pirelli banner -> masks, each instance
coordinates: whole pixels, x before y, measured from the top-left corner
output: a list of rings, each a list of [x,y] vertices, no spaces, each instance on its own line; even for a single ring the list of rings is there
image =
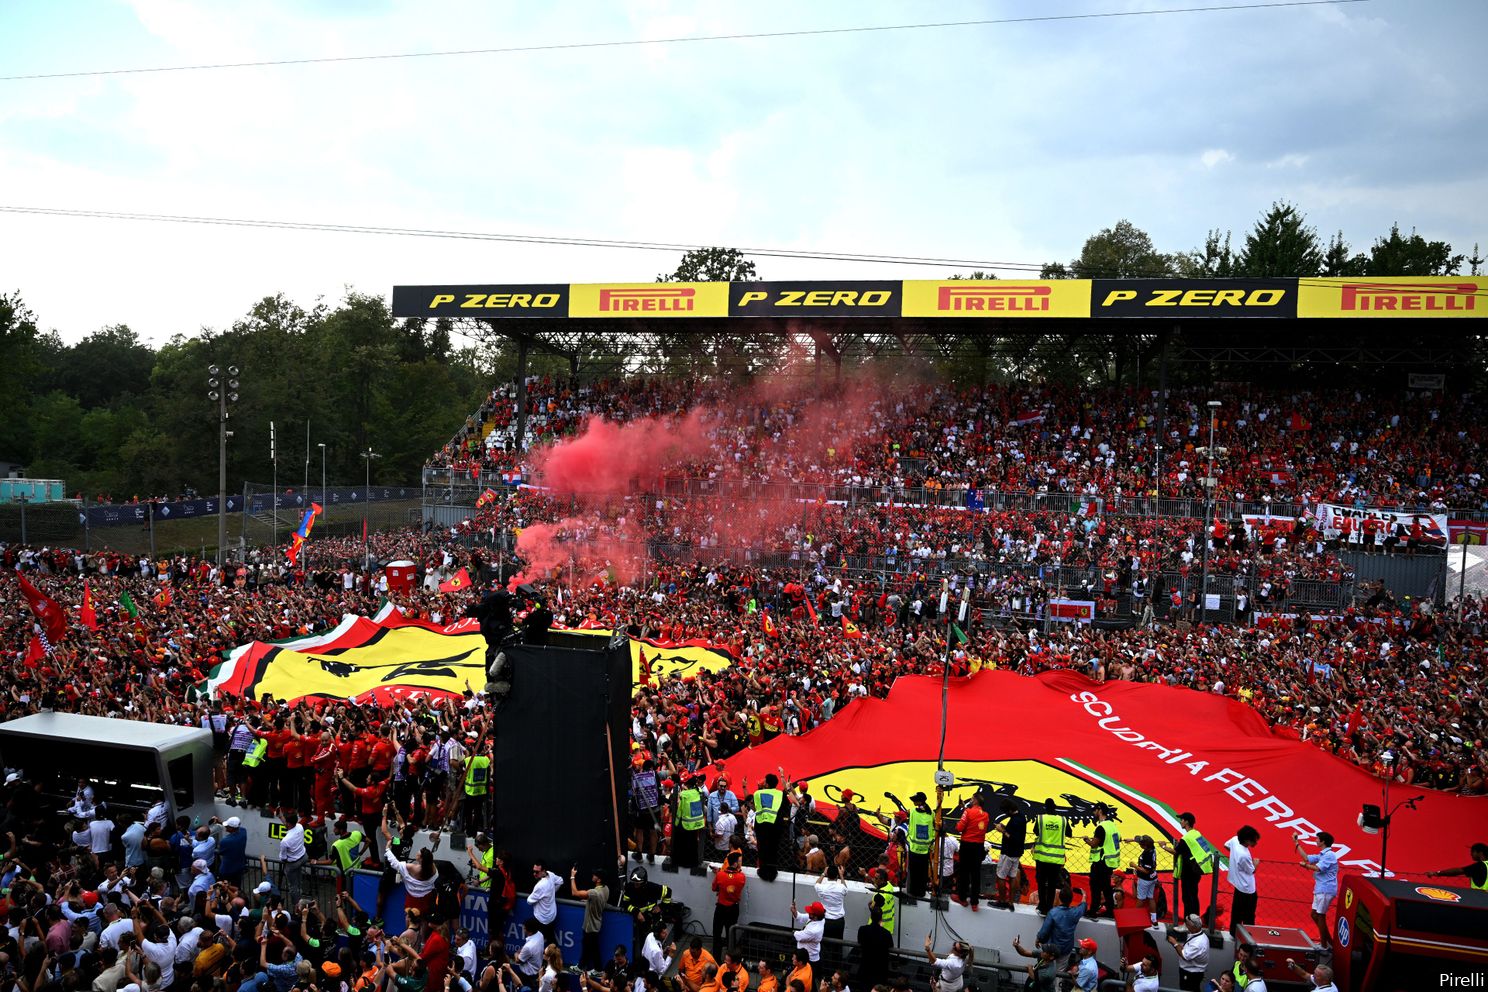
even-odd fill
[[[1293,318],[1482,317],[1488,314],[1488,277],[1449,276],[1354,279],[1279,279],[995,280],[682,283],[463,285],[395,287],[392,312],[398,317],[554,318],[607,319],[802,317],[1019,318]]]

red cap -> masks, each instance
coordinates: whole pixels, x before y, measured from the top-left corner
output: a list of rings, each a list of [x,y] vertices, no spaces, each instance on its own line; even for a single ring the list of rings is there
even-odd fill
[[[1078,942],[1079,949],[1095,953],[1097,950],[1097,944],[1095,940],[1088,938],[1084,938]]]
[[[815,918],[825,917],[825,907],[819,902],[814,902],[805,907],[805,911],[808,916]]]
[[[846,789],[842,791],[842,797],[844,801],[851,801],[857,795],[850,789]]]
[[[895,811],[895,819],[899,821],[907,821],[909,817],[908,811],[900,809]]]
[[[90,907],[96,905],[99,899],[98,892],[89,890],[83,892],[81,898],[84,905]]]

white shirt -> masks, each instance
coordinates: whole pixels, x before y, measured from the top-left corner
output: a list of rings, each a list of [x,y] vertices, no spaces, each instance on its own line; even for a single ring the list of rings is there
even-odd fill
[[[199,949],[200,939],[204,932],[201,927],[196,927],[181,936],[178,940],[175,957],[176,963],[181,964],[193,961]]]
[[[133,932],[133,920],[125,916],[105,926],[101,933],[99,941],[100,947],[117,949],[120,937],[127,932]]]
[[[296,823],[294,827],[290,828],[281,840],[280,849],[280,861],[286,863],[299,861],[307,856],[304,840],[305,830],[302,824]]]
[[[462,972],[473,979],[477,973],[477,948],[474,940],[468,940],[456,949],[456,954],[460,960]]]
[[[545,944],[543,933],[539,932],[527,937],[516,955],[516,967],[519,972],[529,976],[538,974],[542,961]]]
[[[526,900],[533,908],[533,915],[541,923],[551,923],[556,917],[556,892],[562,884],[562,878],[554,872],[548,871],[545,877],[539,880]]]
[[[716,851],[727,852],[730,848],[730,842],[737,825],[737,818],[732,813],[725,810],[720,813],[715,821],[713,833],[713,843]]]
[[[407,897],[422,898],[433,892],[438,878],[437,873],[427,879],[420,878],[410,873],[410,863],[401,861],[396,856],[390,846],[384,849],[384,860],[399,876],[404,885]]]
[[[941,877],[944,878],[953,875],[955,871],[955,859],[959,849],[959,839],[949,835],[944,835],[940,838],[943,845],[941,864]]]
[[[664,976],[671,967],[673,958],[666,956],[663,947],[653,931],[646,936],[642,949],[642,956],[651,970],[658,976]]]
[[[1139,973],[1133,982],[1132,988],[1134,992],[1159,992],[1161,975],[1143,976]]]
[[[108,854],[111,849],[111,833],[115,825],[111,820],[94,820],[88,826],[90,837],[90,851],[96,855]]]
[[[818,899],[822,904],[825,910],[825,918],[833,920],[845,918],[845,911],[844,902],[846,890],[846,884],[839,880],[823,879],[815,884],[815,889]]]
[[[1180,969],[1184,971],[1195,971],[1202,972],[1207,971],[1210,948],[1208,933],[1201,931],[1189,936],[1181,948],[1181,956]]]
[[[1232,837],[1226,843],[1229,854],[1228,880],[1236,892],[1251,894],[1256,893],[1255,864],[1248,848],[1241,844],[1236,837]]]
[[[160,988],[166,988],[174,982],[175,955],[177,948],[177,939],[172,931],[165,943],[157,943],[147,940],[141,942],[140,947],[145,957],[156,964],[160,970]]]
[[[797,947],[806,949],[810,962],[817,962],[820,958],[821,945],[824,934],[824,920],[814,920],[803,914],[796,914],[795,919],[795,924],[803,927],[793,933]]]
[[[964,985],[965,960],[954,954],[937,959],[933,967],[939,972],[941,992],[960,992]]]

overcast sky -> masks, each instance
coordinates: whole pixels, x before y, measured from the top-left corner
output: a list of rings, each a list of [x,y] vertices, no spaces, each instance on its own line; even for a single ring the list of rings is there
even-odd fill
[[[1296,201],[1325,236],[1338,229],[1361,248],[1396,221],[1468,251],[1476,239],[1488,246],[1483,0],[1374,0],[1344,5],[548,52],[0,82],[0,204],[1034,262],[1072,257],[1090,233],[1126,217],[1152,233],[1160,250],[1189,250],[1215,225],[1242,233],[1275,198]],[[166,0],[75,2],[0,2],[1,75],[239,61],[634,39],[1205,5],[1219,0],[968,0],[915,3],[756,0],[752,3],[610,2],[186,2]],[[676,254],[0,214],[0,293],[18,289],[43,324],[72,341],[107,324],[125,322],[152,342],[230,324],[260,297],[282,291],[305,305],[353,289],[386,295],[395,283],[649,280],[675,265]],[[947,269],[760,259],[765,278],[938,277]]]

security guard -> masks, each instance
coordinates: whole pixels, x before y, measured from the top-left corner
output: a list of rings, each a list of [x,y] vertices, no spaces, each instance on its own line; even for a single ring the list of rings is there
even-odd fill
[[[923,897],[928,889],[930,854],[935,832],[934,816],[924,792],[919,792],[909,797],[914,807],[909,811],[907,832],[909,891],[914,897]]]
[[[1091,892],[1088,916],[1092,918],[1113,913],[1115,908],[1112,890],[1112,874],[1120,862],[1120,835],[1114,819],[1115,811],[1110,805],[1100,804],[1103,815],[1103,819],[1092,836],[1085,840],[1091,849],[1089,872]]]
[[[264,797],[267,784],[262,773],[264,763],[267,753],[268,743],[265,737],[257,735],[242,760],[242,766],[246,771],[249,782],[247,791],[249,804],[261,805]]]
[[[1196,830],[1196,816],[1190,812],[1182,812],[1178,819],[1185,832],[1175,845],[1162,844],[1163,849],[1174,855],[1173,875],[1180,881],[1181,915],[1204,916],[1200,904],[1200,886],[1203,876],[1213,871],[1216,859],[1216,851],[1212,844]]]
[[[880,925],[893,937],[896,932],[898,900],[887,871],[881,868],[875,870],[874,877],[875,881],[869,906],[878,908],[880,913]]]
[[[364,834],[359,830],[350,830],[346,818],[337,819],[333,831],[336,839],[331,845],[332,861],[338,872],[336,879],[336,889],[338,893],[349,890],[352,872],[359,864],[358,852],[364,846]]]
[[[1035,838],[1034,856],[1038,897],[1038,913],[1047,915],[1053,907],[1056,892],[1063,887],[1067,877],[1065,862],[1065,842],[1070,833],[1067,821],[1056,812],[1056,806],[1053,798],[1046,798],[1042,812],[1035,819]]]
[[[754,792],[753,801],[755,816],[755,830],[758,846],[758,877],[765,881],[771,881],[777,876],[777,863],[785,798],[784,792],[779,788],[779,778],[774,774],[766,774],[762,788]]]
[[[464,774],[463,818],[466,834],[474,834],[479,830],[481,813],[489,787],[491,758],[483,748],[466,759]]]
[[[1471,888],[1482,891],[1488,891],[1488,844],[1474,842],[1469,849],[1473,864],[1464,867],[1436,870],[1426,872],[1426,877],[1448,877],[1463,876],[1467,877]]]
[[[702,776],[694,775],[684,780],[684,788],[678,791],[676,811],[673,818],[672,859],[674,865],[680,868],[692,868],[699,864],[701,845],[706,826],[705,804],[703,796],[698,787]]]

